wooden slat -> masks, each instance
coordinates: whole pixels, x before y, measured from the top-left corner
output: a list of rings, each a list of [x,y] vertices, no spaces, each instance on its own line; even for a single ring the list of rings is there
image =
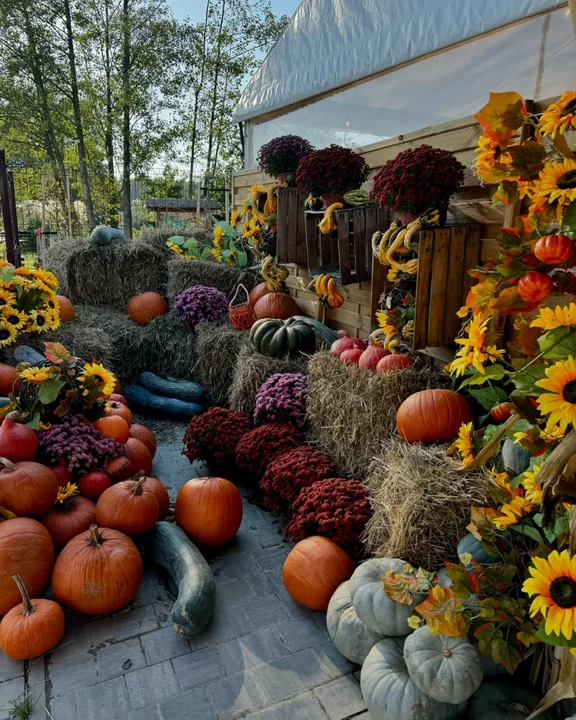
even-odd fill
[[[480,241],[480,262],[484,263],[489,260],[498,258],[500,253],[500,247],[498,243],[495,239],[483,237]],[[482,229],[482,234],[484,234],[485,228],[490,226],[484,226]]]
[[[317,215],[313,213],[305,213],[305,227],[308,267],[311,270],[318,268],[319,264],[318,257],[318,232],[317,223],[318,225]]]
[[[298,193],[292,189],[288,189],[288,202],[287,225],[287,253],[289,262],[296,262],[296,243],[297,239],[296,235],[297,229],[298,199]]]
[[[353,212],[354,233],[353,237],[354,241],[356,280],[360,282],[369,278],[370,274],[366,262],[366,208],[360,208]]]
[[[287,223],[288,215],[288,196],[286,188],[279,188],[277,195],[278,208],[277,209],[277,259],[279,263],[285,263],[289,262],[288,249],[288,227]]]
[[[307,251],[306,244],[304,207],[305,197],[296,190],[297,194],[297,203],[298,205],[296,221],[296,263],[306,264],[307,260]]]
[[[460,326],[460,319],[456,314],[461,306],[461,289],[466,237],[466,229],[462,227],[453,227],[450,231],[450,242],[448,272],[446,287],[446,298],[444,316],[444,324],[443,345],[452,345]]]
[[[428,336],[427,345],[433,347],[443,344],[444,315],[450,246],[450,230],[443,229],[435,231],[434,248],[434,254],[432,262],[432,272],[430,292],[430,306],[428,322]]]
[[[428,325],[428,321],[432,260],[434,248],[434,231],[423,231],[419,233],[419,261],[417,279],[415,311],[415,323],[413,341],[413,349],[418,350],[427,347]]]
[[[469,275],[468,271],[478,265],[480,252],[480,236],[481,230],[480,226],[472,226],[467,228],[465,251],[463,266],[462,281],[461,304],[465,304],[466,298],[471,287],[476,284],[476,280]]]
[[[330,264],[331,252],[331,246],[330,235],[323,234],[318,229],[320,248],[320,262],[321,266],[326,266]]]
[[[339,255],[339,262],[341,277],[341,284],[345,285],[352,282],[350,258],[350,248],[349,241],[350,237],[349,226],[349,212],[345,210],[341,210],[337,212],[337,231]]]

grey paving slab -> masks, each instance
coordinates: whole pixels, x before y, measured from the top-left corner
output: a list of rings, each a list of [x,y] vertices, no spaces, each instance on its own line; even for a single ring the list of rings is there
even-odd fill
[[[140,608],[129,608],[125,611],[117,614],[113,617],[113,637],[116,641],[131,638],[149,632],[158,628],[158,619],[152,605],[148,605]]]
[[[249,671],[235,674],[208,685],[207,690],[208,696],[214,707],[219,720],[233,720],[263,705],[264,699],[252,675]]]
[[[124,677],[118,677],[78,691],[76,697],[78,720],[123,720],[130,709],[128,700],[128,696]]]
[[[147,665],[151,665],[183,655],[190,652],[191,648],[188,639],[175,632],[172,627],[165,627],[146,634],[140,637]]]
[[[48,709],[54,720],[78,720],[77,703],[76,693],[69,693],[69,694],[54,698],[50,701]]]
[[[306,692],[295,697],[246,716],[246,720],[327,720],[328,716],[324,711],[318,701],[311,692]]]
[[[122,718],[122,720],[161,720],[159,711],[158,707],[155,705],[130,713]]]
[[[275,633],[273,629],[263,628],[237,639],[231,640],[219,646],[219,650],[221,661],[227,674],[231,675],[261,664],[286,656],[289,652],[287,647]]]
[[[252,588],[247,578],[239,578],[229,581],[218,583],[216,587],[216,608],[220,608],[227,609],[250,603],[258,598],[259,594]]]
[[[216,720],[216,712],[207,695],[206,689],[202,688],[196,688],[172,698],[162,701],[158,706],[159,713],[161,720]],[[140,715],[138,715],[138,720],[141,720]]]
[[[327,639],[325,635],[315,622],[311,614],[305,617],[281,621],[275,625],[275,630],[292,654],[308,648],[312,648],[325,643]]]
[[[312,650],[307,649],[301,652],[275,660],[248,671],[253,674],[254,679],[266,702],[272,704],[323,684],[330,680],[330,675],[319,658]]]
[[[276,623],[288,617],[287,613],[279,599],[274,595],[270,596],[266,596],[252,602],[245,606],[244,611],[254,627],[258,627],[262,628]]]
[[[24,691],[24,677],[10,679],[4,682],[0,683],[0,720],[9,720],[11,707],[10,701],[19,697]]]
[[[19,677],[24,676],[24,663],[20,661],[11,660],[4,653],[0,652],[0,683]]]
[[[226,671],[221,662],[219,651],[217,648],[210,647],[193,652],[173,659],[172,664],[179,686],[184,690],[200,686],[218,680],[226,675]]]
[[[345,659],[331,642],[328,642],[323,645],[314,647],[313,651],[319,658],[323,666],[333,679],[350,673],[358,667]]]
[[[252,556],[258,566],[262,570],[272,570],[281,572],[283,566],[286,560],[287,554],[283,546],[272,546],[274,547],[262,549],[252,552]]]
[[[75,656],[71,655],[57,662],[49,661],[48,666],[48,675],[51,685],[51,695],[54,697],[70,693],[71,689],[77,690],[98,683],[98,678],[95,655],[90,653],[84,653]]]
[[[226,610],[220,610],[214,613],[213,617],[208,627],[202,632],[190,638],[190,642],[193,650],[215,645],[247,634],[253,630],[254,628],[242,607],[236,607]]]
[[[119,642],[100,649],[96,652],[96,658],[97,672],[99,681],[103,681],[118,677],[142,668],[147,664],[139,638],[133,638],[128,640]]]
[[[212,566],[213,573],[217,581],[223,581],[245,577],[258,572],[259,569],[250,553],[242,553],[227,559],[222,559],[215,562]]]
[[[165,661],[126,675],[125,680],[129,699],[130,709],[137,710],[144,708],[163,699],[177,695],[180,690],[174,671],[170,661]]]
[[[320,701],[330,720],[343,720],[366,709],[366,704],[361,694],[359,685],[356,679],[350,675],[346,675],[320,687],[314,689],[314,694]]]

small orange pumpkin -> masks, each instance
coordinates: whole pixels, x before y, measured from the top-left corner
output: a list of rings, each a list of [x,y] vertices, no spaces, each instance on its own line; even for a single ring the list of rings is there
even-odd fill
[[[376,372],[380,374],[394,370],[409,368],[413,366],[413,361],[406,355],[401,354],[390,354],[382,358],[376,365]]]
[[[53,472],[47,467],[39,463],[28,461],[14,463],[5,458],[0,458],[0,506],[20,517],[39,518],[49,512],[56,500],[58,492],[58,482]]]
[[[42,518],[42,523],[48,531],[52,539],[56,551],[60,552],[70,540],[79,534],[86,531],[95,522],[96,514],[96,504],[82,495],[73,495],[62,502],[56,504],[52,510]]]
[[[148,476],[150,476],[152,472],[152,458],[145,444],[141,441],[139,439],[130,437],[124,446],[126,451],[126,455],[130,461],[131,465],[131,472],[133,476],[141,470]]]
[[[511,402],[503,402],[496,405],[490,410],[490,414],[495,421],[499,422],[503,422],[508,419],[511,415],[513,408]]]
[[[222,478],[204,477],[189,480],[180,490],[176,499],[175,510],[176,522],[192,540],[200,545],[209,546],[219,546],[230,540],[237,532],[242,521],[243,512],[242,499],[238,489],[229,481]]]
[[[407,398],[400,406],[397,412],[397,429],[401,437],[409,443],[431,443],[453,440],[458,434],[461,424],[469,422],[472,418],[471,408],[463,396],[451,390],[443,389],[431,389],[418,392]]]
[[[272,292],[268,286],[267,282],[262,282],[254,287],[249,294],[249,302],[252,307],[263,297],[268,294]]]
[[[65,627],[64,613],[58,603],[45,599],[37,599],[31,600],[22,579],[17,573],[13,578],[22,597],[22,603],[12,608],[4,617],[0,623],[0,647],[7,656],[14,660],[27,660],[41,656],[50,651],[58,644],[64,635]]]
[[[311,536],[297,543],[292,550],[284,563],[282,577],[287,591],[295,601],[313,610],[325,611],[334,592],[339,585],[350,578],[355,568],[355,563],[349,554],[330,539],[319,536]]]
[[[517,287],[519,296],[527,303],[539,303],[549,296],[553,288],[553,283],[551,277],[545,273],[534,271],[529,272],[520,279]]]
[[[104,435],[113,439],[122,444],[123,444],[130,438],[130,428],[124,418],[119,415],[108,415],[95,421],[93,424],[96,429]]]
[[[64,296],[58,295],[56,297],[58,304],[60,321],[64,322],[68,322],[74,320],[75,316],[75,310],[74,306],[70,300]]]
[[[534,245],[534,254],[541,262],[549,264],[559,264],[565,262],[570,259],[574,253],[574,242],[569,236],[561,234],[556,235],[550,235],[539,238]]]
[[[294,299],[287,294],[280,292],[273,292],[265,295],[258,300],[254,306],[254,312],[257,319],[269,318],[278,319],[287,319],[300,313],[299,309]]]
[[[159,504],[155,493],[150,484],[146,485],[146,478],[142,473],[135,477],[139,479],[127,480],[116,484],[105,491],[98,500],[96,508],[96,521],[98,525],[121,531],[130,536],[138,536],[150,530],[158,520],[159,514]]]
[[[155,456],[157,447],[156,440],[154,433],[144,426],[139,424],[132,424],[129,430],[129,436],[139,440],[144,443],[149,451],[152,458]]]
[[[19,379],[18,373],[15,367],[0,362],[0,396],[6,397],[14,390],[14,385]]]
[[[109,417],[112,416],[119,416],[125,420],[129,427],[132,425],[132,414],[130,410],[127,406],[120,402],[114,401],[107,401],[105,408],[105,416]]]
[[[126,307],[126,311],[130,318],[138,324],[145,326],[153,319],[159,316],[167,314],[168,310],[168,304],[163,296],[155,292],[144,292],[133,297],[129,300]]]

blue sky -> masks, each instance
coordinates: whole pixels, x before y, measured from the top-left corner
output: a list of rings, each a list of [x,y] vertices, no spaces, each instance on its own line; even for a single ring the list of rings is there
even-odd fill
[[[204,16],[205,4],[204,0],[168,0],[177,16],[182,18],[188,15],[195,21],[201,21]],[[286,14],[291,16],[294,12],[299,4],[301,0],[271,0],[271,4],[273,9],[276,14]]]

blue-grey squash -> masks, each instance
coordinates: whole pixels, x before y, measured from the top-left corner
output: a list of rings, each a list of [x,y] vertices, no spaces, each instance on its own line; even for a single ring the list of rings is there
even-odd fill
[[[90,236],[90,241],[93,245],[100,246],[105,246],[109,245],[113,242],[126,240],[124,234],[121,230],[107,226],[99,226],[94,228]]]
[[[528,469],[532,455],[530,451],[507,437],[502,445],[501,454],[502,462],[505,470],[512,478],[524,472]]]
[[[468,702],[467,720],[525,720],[536,708],[542,697],[525,683],[521,685],[505,679],[492,679],[484,682]],[[546,711],[538,716],[539,720],[551,720],[555,717],[551,711]]]
[[[470,554],[476,562],[487,565],[503,561],[500,553],[505,552],[509,552],[513,546],[513,541],[510,532],[506,531],[499,534],[497,545],[500,552],[496,555],[492,555],[487,552],[481,542],[470,533],[466,534],[460,541],[457,547],[458,556],[466,554]]]

